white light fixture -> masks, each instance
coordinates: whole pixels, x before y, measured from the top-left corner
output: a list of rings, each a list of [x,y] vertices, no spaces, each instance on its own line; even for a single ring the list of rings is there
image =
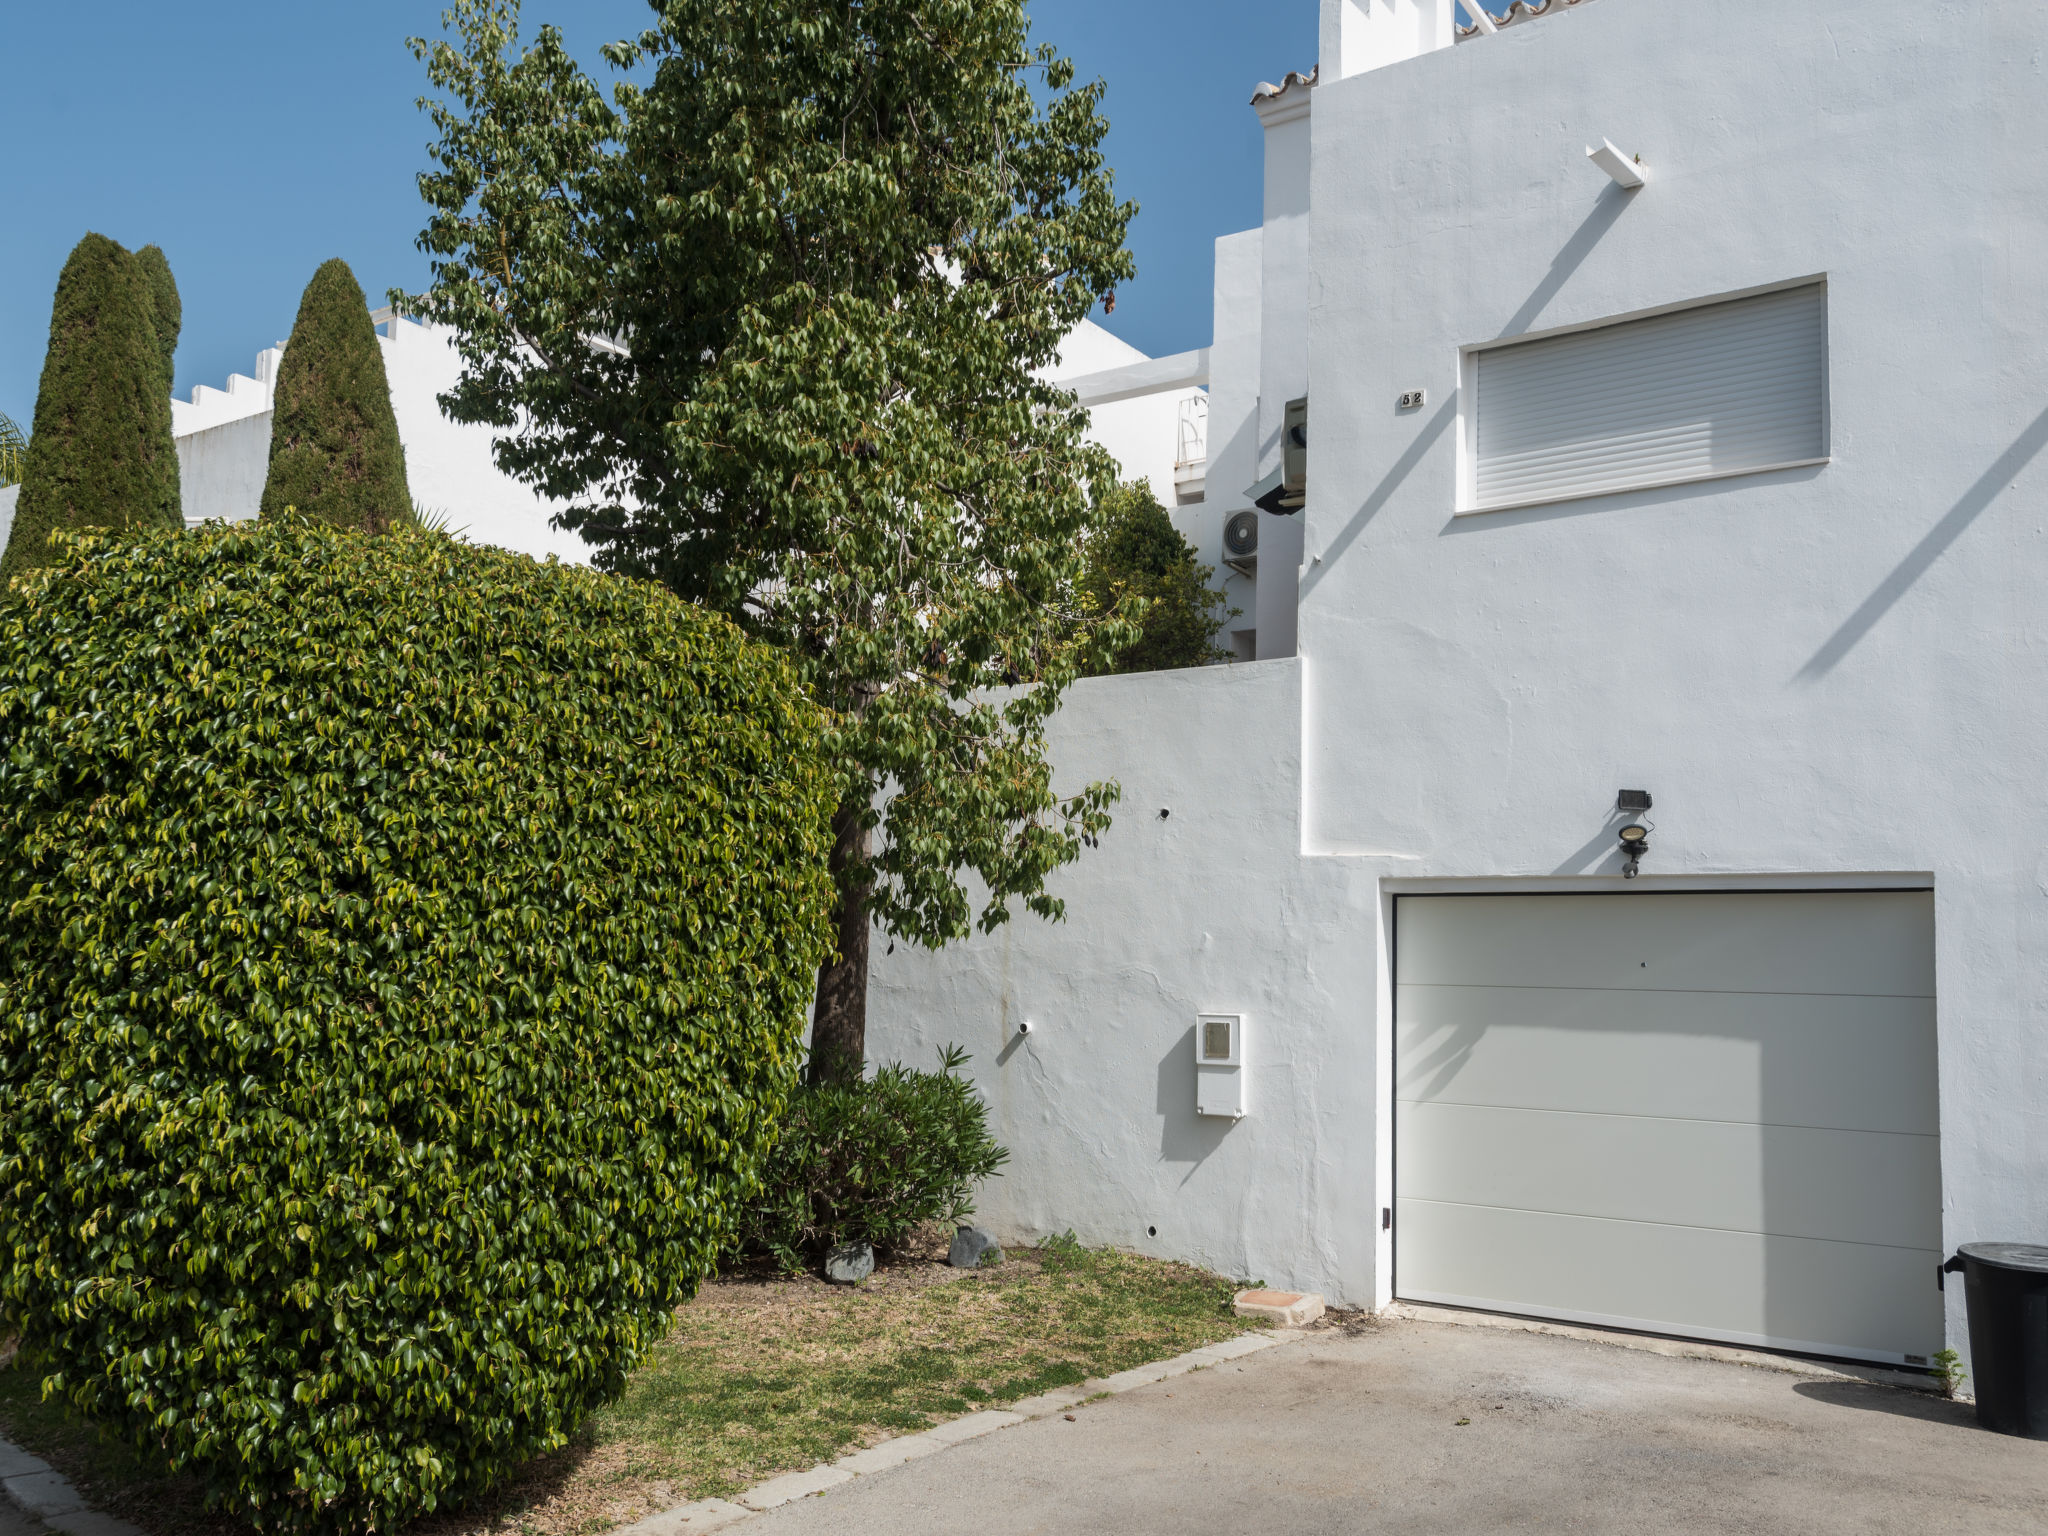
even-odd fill
[[[1632,190],[1642,187],[1646,179],[1641,167],[1639,158],[1626,155],[1609,140],[1604,139],[1598,148],[1588,148],[1586,156],[1621,188]]]

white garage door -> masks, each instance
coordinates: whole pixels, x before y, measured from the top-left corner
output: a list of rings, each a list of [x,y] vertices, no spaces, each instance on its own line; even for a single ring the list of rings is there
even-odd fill
[[[1397,914],[1395,1290],[1406,1298],[1873,1360],[1924,1358],[1943,1346],[1936,1274],[1941,1242],[1931,892],[1618,894],[1400,898]]]

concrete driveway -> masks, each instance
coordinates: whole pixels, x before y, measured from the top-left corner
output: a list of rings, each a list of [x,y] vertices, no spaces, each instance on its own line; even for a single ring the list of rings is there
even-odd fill
[[[1248,1358],[1000,1432],[745,1521],[748,1536],[1041,1532],[1176,1536],[1216,1533],[1468,1533],[1494,1531],[1653,1532],[2040,1533],[2048,1529],[2048,1446],[1979,1430],[1969,1408],[1914,1392],[1504,1329],[1407,1320],[1351,1334],[1328,1332]]]

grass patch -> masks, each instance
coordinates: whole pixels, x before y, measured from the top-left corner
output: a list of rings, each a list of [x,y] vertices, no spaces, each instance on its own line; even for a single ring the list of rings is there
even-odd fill
[[[677,1312],[674,1330],[633,1376],[623,1400],[593,1416],[572,1448],[534,1462],[488,1500],[420,1522],[414,1536],[467,1536],[488,1531],[521,1531],[533,1536],[586,1536],[690,1499],[731,1495],[771,1475],[808,1466],[883,1439],[1217,1342],[1246,1328],[1230,1311],[1233,1282],[1186,1266],[1059,1242],[1013,1253],[1001,1266],[961,1272],[935,1262],[945,1248],[938,1237],[855,1289],[831,1287],[816,1279],[761,1276],[720,1279]],[[196,1484],[161,1478],[121,1447],[98,1442],[53,1406],[40,1404],[28,1372],[0,1370],[0,1427],[74,1477],[99,1509],[132,1521],[154,1536],[198,1536],[241,1529],[199,1509]]]

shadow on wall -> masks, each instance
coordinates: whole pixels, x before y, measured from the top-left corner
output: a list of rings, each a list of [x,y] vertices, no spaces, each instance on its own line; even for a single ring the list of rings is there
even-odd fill
[[[1796,681],[1811,683],[1826,675],[1884,616],[1977,517],[2048,444],[2048,411],[2044,411],[1963,495],[1799,671]]]
[[[1195,1028],[1191,1024],[1168,1053],[1160,1059],[1157,1071],[1157,1111],[1162,1119],[1160,1154],[1162,1162],[1191,1164],[1181,1182],[1185,1184],[1239,1123],[1230,1119],[1195,1114],[1196,1093]]]

